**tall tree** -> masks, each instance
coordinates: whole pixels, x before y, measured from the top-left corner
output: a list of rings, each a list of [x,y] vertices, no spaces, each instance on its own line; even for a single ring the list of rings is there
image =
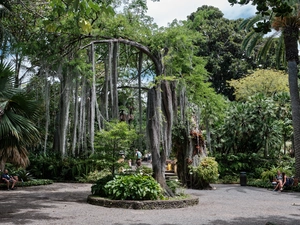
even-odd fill
[[[232,4],[239,4],[243,5],[251,3],[256,6],[257,13],[264,17],[264,20],[257,22],[254,27],[255,31],[260,32],[263,34],[270,32],[272,27],[276,30],[280,30],[283,36],[285,51],[285,57],[287,61],[289,80],[289,84],[291,100],[294,141],[295,160],[295,176],[300,178],[300,102],[298,84],[298,70],[297,66],[299,63],[298,47],[300,22],[299,24],[300,10],[300,5],[298,0],[283,1],[271,0],[263,0],[259,1],[253,0],[244,1],[238,0],[227,0]]]
[[[245,75],[249,69],[256,68],[257,65],[253,61],[250,56],[245,55],[243,50],[241,48],[242,39],[247,35],[245,31],[238,28],[242,20],[230,20],[223,17],[223,13],[219,9],[212,6],[207,6],[205,5],[198,8],[197,11],[188,16],[185,26],[192,30],[197,32],[202,35],[202,38],[197,40],[196,44],[198,47],[197,55],[206,59],[207,63],[205,67],[209,74],[209,80],[216,92],[224,95],[233,100],[234,98],[233,93],[233,89],[227,85],[227,81],[233,79],[237,79]]]

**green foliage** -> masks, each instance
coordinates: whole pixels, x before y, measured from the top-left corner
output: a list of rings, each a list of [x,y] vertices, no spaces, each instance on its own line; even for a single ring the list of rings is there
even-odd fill
[[[121,151],[126,155],[130,152],[130,148],[132,144],[137,137],[135,130],[131,129],[127,123],[123,122],[119,122],[115,121],[116,122],[106,123],[106,129],[101,131],[96,134],[95,139],[95,154],[93,158],[103,159],[106,163],[106,167],[110,169],[112,174],[113,174],[123,165],[117,162],[120,156],[119,153]]]
[[[228,2],[232,5],[236,4],[245,5],[250,3],[251,1],[253,5],[256,5],[257,14],[260,14],[264,16],[266,15],[270,15],[270,11],[274,12],[276,17],[282,17],[287,16],[291,13],[293,12],[293,7],[289,5],[289,3],[294,1],[288,1],[268,0],[262,0],[258,1],[254,0],[228,0]],[[270,31],[270,26],[269,21],[265,21],[260,23],[260,26],[257,27],[260,28],[256,31],[266,33]]]
[[[52,180],[44,179],[37,179],[39,180],[34,179],[36,180],[32,180],[22,183],[21,185],[25,187],[28,186],[32,186],[47,185],[52,184],[53,182]]]
[[[30,146],[35,146],[40,140],[40,135],[38,130],[33,121],[38,119],[38,110],[37,103],[31,95],[20,88],[16,88],[18,84],[14,84],[14,72],[11,65],[0,63],[0,152],[2,163],[10,162],[20,166],[26,167],[28,163],[28,153],[27,148]]]
[[[287,98],[278,98],[278,95],[274,95],[273,98],[268,98],[261,94],[257,94],[248,99],[246,102],[232,102],[229,106],[224,120],[215,127],[212,132],[213,139],[212,140],[212,144],[215,152],[224,153],[234,153],[232,154],[241,153],[264,153],[265,157],[278,154],[282,146],[286,141],[291,139],[291,133],[289,128],[291,125],[291,117],[287,101],[283,104],[282,100]]]
[[[143,166],[137,168],[136,173],[139,174],[145,175],[147,176],[151,176],[153,175],[153,171],[152,168],[150,168],[146,166],[141,165]]]
[[[103,197],[107,197],[107,195],[106,191],[105,186],[109,181],[113,180],[113,176],[110,174],[107,175],[97,180],[96,184],[92,185],[91,190],[92,194],[95,195]]]
[[[218,180],[219,176],[218,168],[218,164],[214,157],[206,157],[202,159],[198,167],[192,167],[192,171],[200,178],[200,180],[204,181],[208,183],[214,182]]]
[[[256,177],[256,178],[260,178],[261,174],[265,168],[269,168],[270,167],[277,162],[276,161],[275,159],[269,158],[268,160],[261,157],[261,155],[254,153],[249,154],[243,153],[239,153],[235,154],[216,154],[215,156],[219,166],[220,179],[225,179],[226,176],[230,176],[239,177],[240,172],[243,171],[247,172],[247,176]]]
[[[208,81],[212,83],[212,88],[218,93],[222,94],[230,99],[234,99],[233,95],[233,89],[227,85],[227,81],[241,77],[247,74],[247,70],[255,68],[255,62],[244,54],[244,52],[241,48],[242,39],[247,35],[245,31],[238,28],[240,20],[230,20],[223,18],[223,14],[219,9],[212,6],[207,6],[205,5],[198,8],[197,11],[188,16],[188,19],[184,25],[198,34],[201,38],[195,39],[194,43],[197,47],[195,54],[198,56],[205,58],[206,62],[205,68],[209,74],[209,78]]]
[[[38,180],[34,179],[36,180],[31,180],[24,182],[23,182],[19,180],[19,181],[16,186],[17,187],[27,187],[31,186],[48,185],[53,183],[53,181],[52,180],[44,179],[36,179]],[[0,189],[4,189],[5,188],[6,190],[7,186],[5,183],[0,183]]]
[[[288,77],[286,73],[282,71],[268,70],[256,70],[251,74],[243,78],[238,79],[229,81],[230,86],[232,86],[235,90],[235,95],[237,100],[246,100],[249,96],[253,96],[254,94],[261,93],[266,96],[270,97],[279,92],[289,92],[288,85]]]
[[[166,182],[168,186],[172,191],[173,193],[177,195],[179,195],[183,194],[178,191],[182,186],[182,183],[177,179],[169,179],[167,180],[166,181]]]
[[[103,177],[109,175],[110,173],[110,171],[106,170],[100,170],[102,171],[94,170],[96,171],[92,171],[87,174],[88,175],[83,175],[83,177],[81,177],[77,178],[79,182],[86,183],[94,183],[96,182]]]
[[[33,176],[27,171],[24,169],[20,169],[22,170],[18,170],[16,173],[17,177],[18,175],[19,181],[28,182],[26,181],[31,181],[35,180]]]
[[[162,190],[159,184],[152,177],[136,174],[132,175],[124,176],[116,176],[113,180],[108,182],[105,186],[106,192],[110,199],[121,200],[155,200],[159,199],[162,195]]]
[[[280,154],[273,157],[264,158],[260,155],[255,153],[250,154],[242,153],[238,153],[234,155],[232,154],[227,155],[225,154],[216,154],[215,156],[219,166],[220,179],[224,182],[228,181],[229,184],[233,180],[237,180],[239,176],[241,171],[245,171],[248,178],[261,179],[265,181],[269,181],[273,179],[276,174],[278,169],[283,172],[285,172],[288,176],[292,176],[294,173],[294,169],[295,159],[288,156]]]
[[[225,177],[224,175],[220,181],[224,184],[234,184],[239,182],[239,178],[236,174],[235,176],[229,175],[225,175]]]
[[[102,160],[92,159],[94,158],[82,159],[68,157],[68,158],[61,159],[61,157],[57,155],[46,155],[40,154],[38,155],[31,155],[30,160],[31,164],[27,168],[34,177],[38,179],[44,179],[61,180],[59,181],[65,180],[74,181],[80,179],[84,179],[88,174],[97,170],[100,171],[104,169],[105,165]]]

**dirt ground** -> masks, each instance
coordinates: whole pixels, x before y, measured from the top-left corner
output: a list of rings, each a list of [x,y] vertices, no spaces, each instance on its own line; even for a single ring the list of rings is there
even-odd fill
[[[0,190],[0,224],[5,224],[9,225],[13,224],[60,225],[79,225],[84,224],[91,225],[95,224],[100,225],[174,225],[201,225],[205,224],[216,225],[227,225],[231,224],[246,225],[264,225],[268,223],[280,225],[295,225],[300,224],[300,193],[274,192],[265,189],[236,185],[215,185],[216,190],[197,190],[187,189],[185,192],[199,197],[199,205],[179,209],[147,210],[122,209],[108,208],[88,204],[86,201],[91,189],[91,184],[55,183],[50,185],[30,187],[20,187],[16,190],[10,191],[4,190]]]

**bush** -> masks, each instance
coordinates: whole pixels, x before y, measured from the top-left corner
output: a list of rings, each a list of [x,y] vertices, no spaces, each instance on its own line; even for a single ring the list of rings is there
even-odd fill
[[[23,181],[25,182],[34,180],[34,177],[28,172],[24,169],[20,169],[22,170],[18,170],[16,173],[17,177],[18,175],[19,181]]]
[[[156,200],[162,197],[162,190],[159,184],[155,180],[155,179],[150,176],[146,176],[138,174],[123,176],[116,176],[113,180],[108,182],[104,187],[107,195],[110,199],[121,200]]]
[[[142,167],[138,167],[136,171],[136,173],[143,174],[143,175],[152,176],[153,174],[153,170],[150,168],[146,166],[140,166]]]
[[[98,180],[97,180],[96,184],[92,185],[91,190],[92,194],[95,195],[103,197],[107,197],[107,195],[104,187],[109,181],[113,180],[113,176],[110,174],[108,175],[107,175]]]
[[[219,176],[218,171],[218,164],[213,157],[207,157],[203,159],[198,167],[193,167],[193,171],[201,180],[206,182],[209,183],[217,181]]]
[[[111,174],[112,173],[108,170],[100,170],[102,171],[94,170],[96,171],[92,171],[87,175],[83,175],[83,177],[79,177],[77,178],[79,182],[86,183],[96,183],[97,181],[98,180],[106,176]]]
[[[182,193],[178,193],[178,189],[182,187],[182,186],[181,182],[176,179],[168,179],[170,180],[166,180],[166,182],[168,186],[172,191],[175,195],[182,195]]]

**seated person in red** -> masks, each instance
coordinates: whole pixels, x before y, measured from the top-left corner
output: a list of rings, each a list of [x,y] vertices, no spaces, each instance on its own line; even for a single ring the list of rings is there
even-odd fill
[[[7,186],[8,190],[15,190],[14,189],[14,187],[17,181],[18,180],[8,174],[8,170],[6,169],[5,168],[3,175],[2,173],[1,180],[6,183],[7,183]],[[11,185],[12,183],[11,189],[9,187],[11,182]]]

